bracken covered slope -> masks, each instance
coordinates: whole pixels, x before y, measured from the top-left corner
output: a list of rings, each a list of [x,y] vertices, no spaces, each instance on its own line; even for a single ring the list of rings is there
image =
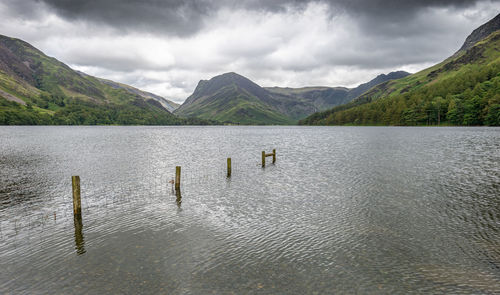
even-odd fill
[[[453,56],[434,66],[412,75],[396,80],[388,81],[372,88],[356,99],[345,105],[339,106],[327,111],[316,113],[300,121],[300,124],[321,125],[343,125],[347,124],[362,125],[476,125],[500,125],[500,25],[498,16],[486,26],[491,33],[471,46],[466,44]],[[473,34],[474,38],[468,36],[466,43],[476,39],[480,35],[476,29]]]
[[[148,124],[181,124],[190,123],[186,120],[178,118],[169,112],[162,102],[157,99],[133,92],[134,88],[129,86],[115,87],[108,82],[73,70],[63,63],[54,58],[48,56],[31,45],[21,40],[0,35],[0,124]]]

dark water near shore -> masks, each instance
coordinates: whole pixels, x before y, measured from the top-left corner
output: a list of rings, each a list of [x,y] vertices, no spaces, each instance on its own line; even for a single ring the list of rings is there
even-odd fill
[[[433,293],[500,294],[500,128],[252,127],[0,127],[0,294],[98,294],[109,293],[142,294],[232,294]],[[81,225],[72,218],[71,175],[81,175],[83,218]],[[177,202],[168,181],[173,178],[176,164],[182,166],[182,202]],[[277,163],[261,169],[259,153],[277,148]],[[230,180],[225,178],[226,157],[232,157],[233,174]]]

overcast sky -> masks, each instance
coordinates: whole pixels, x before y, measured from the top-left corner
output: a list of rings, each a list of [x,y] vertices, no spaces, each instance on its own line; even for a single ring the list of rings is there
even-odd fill
[[[379,74],[397,70],[415,72],[441,61],[456,52],[470,32],[500,12],[500,1],[432,0],[335,0],[313,1],[279,0],[219,1],[175,0],[0,0],[0,34],[23,39],[46,53],[85,73],[124,83],[161,95],[177,102],[182,102],[191,94],[200,79],[208,79],[216,75],[231,71],[244,75],[262,86],[280,86],[297,87],[317,85],[354,87],[373,78]]]

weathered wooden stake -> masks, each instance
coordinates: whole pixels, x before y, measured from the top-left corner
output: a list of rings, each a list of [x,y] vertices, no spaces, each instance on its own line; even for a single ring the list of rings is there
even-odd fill
[[[273,149],[273,154],[272,163],[274,164],[276,161],[276,149]]]
[[[80,180],[79,176],[72,176],[72,183],[73,199],[73,203],[74,215],[81,215],[81,195],[80,184]]]
[[[176,166],[176,170],[175,183],[175,190],[180,190],[180,186],[181,170],[181,166]]]
[[[265,167],[265,160],[266,154],[265,156],[265,151],[262,151],[262,167]]]
[[[231,171],[232,173],[231,164],[231,158],[227,158],[227,177],[231,177]]]

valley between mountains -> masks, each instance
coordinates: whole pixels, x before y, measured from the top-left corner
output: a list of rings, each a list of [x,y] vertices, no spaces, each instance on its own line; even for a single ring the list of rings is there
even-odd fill
[[[389,125],[500,125],[500,14],[471,33],[459,50],[441,63],[413,74],[399,71],[379,75],[372,80],[355,88],[316,86],[299,88],[277,87],[262,87],[242,75],[232,72],[219,75],[208,80],[201,80],[192,94],[180,105],[166,98],[120,83],[91,76],[73,69],[22,40],[0,35],[0,124],[5,125],[186,125],[190,124],[279,125]]]

